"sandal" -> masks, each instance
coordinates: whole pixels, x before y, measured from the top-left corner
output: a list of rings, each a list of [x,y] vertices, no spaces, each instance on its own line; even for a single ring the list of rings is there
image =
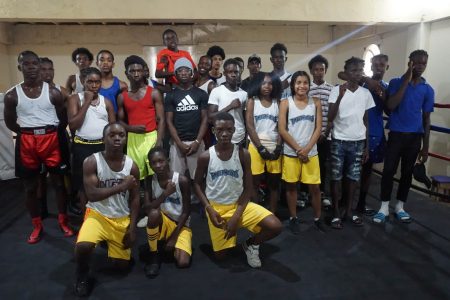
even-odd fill
[[[354,215],[351,217],[351,221],[354,226],[360,227],[364,225],[362,218],[358,217],[360,216]]]
[[[334,218],[331,222],[331,227],[334,229],[343,229],[343,226],[340,218]]]
[[[396,218],[400,221],[404,223],[409,223],[411,222],[411,218],[409,214],[408,213],[404,211],[400,211],[400,212],[395,213]]]
[[[376,223],[381,224],[385,223],[388,217],[388,216],[381,212],[379,212],[375,214],[373,218],[373,222]]]

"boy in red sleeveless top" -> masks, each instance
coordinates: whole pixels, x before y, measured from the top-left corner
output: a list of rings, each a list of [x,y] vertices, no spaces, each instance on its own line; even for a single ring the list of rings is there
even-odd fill
[[[189,52],[182,50],[178,50],[178,39],[177,35],[175,31],[171,29],[168,29],[163,32],[163,43],[167,48],[162,50],[158,52],[157,57],[157,64],[155,73],[155,77],[165,79],[165,85],[170,84],[170,85],[178,83],[178,82],[175,76],[175,72],[174,67],[175,63],[179,58],[184,57],[188,59],[192,64],[195,74],[197,70],[195,63],[192,58]]]
[[[142,180],[147,176],[154,175],[148,163],[147,155],[150,149],[157,145],[161,145],[165,126],[163,102],[161,93],[157,90],[147,85],[144,71],[145,61],[139,56],[133,55],[126,58],[125,63],[126,75],[130,83],[130,91],[125,91],[117,97],[118,111],[118,118],[128,132],[127,155],[131,157],[138,167],[140,172],[140,180]]]

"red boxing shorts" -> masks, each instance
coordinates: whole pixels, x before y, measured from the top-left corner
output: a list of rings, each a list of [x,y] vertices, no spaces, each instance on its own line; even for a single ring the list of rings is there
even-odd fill
[[[44,164],[50,173],[64,174],[68,169],[67,165],[62,163],[61,153],[57,127],[46,127],[44,128],[22,128],[20,133],[17,137],[16,144],[16,177],[28,177],[38,175],[42,164]]]

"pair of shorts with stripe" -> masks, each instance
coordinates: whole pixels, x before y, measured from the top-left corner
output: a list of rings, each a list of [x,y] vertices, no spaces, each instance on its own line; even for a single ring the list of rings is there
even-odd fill
[[[252,143],[250,143],[248,149],[251,159],[251,167],[252,175],[259,175],[265,173],[267,170],[267,173],[276,174],[280,174],[281,172],[281,156],[276,160],[264,160],[259,153],[256,148]]]
[[[49,173],[65,175],[69,170],[69,164],[63,160],[61,149],[61,137],[59,132],[55,129],[54,131],[42,134],[37,134],[21,133],[17,135],[15,150],[15,175],[20,178],[25,178],[37,176],[41,171],[43,164]]]
[[[321,184],[320,174],[320,170],[319,155],[311,156],[307,162],[302,162],[298,157],[294,157],[283,155],[282,168],[282,179],[288,183],[295,183],[300,182],[306,184]]]
[[[108,257],[117,259],[130,260],[131,256],[131,249],[124,249],[123,239],[128,229],[130,222],[130,217],[126,216],[117,218],[109,218],[92,209],[88,208],[86,210],[84,221],[78,234],[77,243],[86,242],[94,243],[96,245],[101,241],[106,241],[108,245]]]
[[[257,225],[264,219],[273,214],[263,207],[252,202],[249,202],[242,214],[238,228],[245,228],[255,234],[261,232],[261,227]],[[226,229],[216,227],[211,221],[207,212],[208,222],[213,249],[216,252],[236,246],[236,235],[228,239],[225,239]],[[237,207],[236,203],[227,205],[221,204],[211,201],[210,203],[213,209],[218,212],[222,219],[226,222],[234,215]]]
[[[160,229],[158,233],[154,237],[150,236],[147,231],[147,237],[149,240],[156,237],[157,240],[167,240],[172,234],[177,227],[177,223],[171,219],[161,211],[162,224],[160,225]],[[190,255],[192,255],[192,231],[188,226],[183,226],[178,236],[175,246],[176,249],[182,250],[186,252]]]

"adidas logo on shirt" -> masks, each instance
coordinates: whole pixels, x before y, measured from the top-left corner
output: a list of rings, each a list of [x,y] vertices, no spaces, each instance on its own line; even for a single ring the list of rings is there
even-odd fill
[[[186,95],[185,98],[182,99],[177,106],[176,111],[179,112],[187,111],[198,110],[198,105],[196,105],[194,101],[191,97],[190,95]]]

